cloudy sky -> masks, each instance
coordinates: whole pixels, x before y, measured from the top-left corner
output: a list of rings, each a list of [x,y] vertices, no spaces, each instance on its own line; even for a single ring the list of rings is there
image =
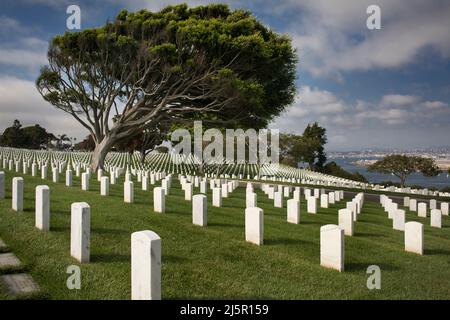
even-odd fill
[[[328,129],[328,150],[350,150],[392,147],[433,147],[449,145],[450,123],[450,1],[442,0],[340,0],[240,0],[227,2],[233,8],[248,8],[270,28],[291,37],[298,51],[299,58],[296,101],[271,127],[299,134],[309,122],[317,121]],[[1,3],[0,16],[0,132],[17,118],[25,125],[38,123],[56,134],[66,133],[79,139],[87,134],[79,124],[41,99],[34,86],[40,67],[45,64],[48,41],[55,35],[66,31],[67,8],[71,3],[81,6],[81,28],[98,26],[111,19],[124,7],[132,11],[142,8],[157,9],[180,1],[132,0],[67,1],[63,0],[15,0]],[[366,28],[367,8],[371,4],[377,4],[381,9],[381,30],[370,30]],[[213,1],[185,1],[193,6]]]

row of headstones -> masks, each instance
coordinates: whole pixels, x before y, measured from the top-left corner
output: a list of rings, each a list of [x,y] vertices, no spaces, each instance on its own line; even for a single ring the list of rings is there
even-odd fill
[[[380,195],[380,202],[383,207],[388,214],[388,217],[393,220],[393,229],[401,231],[404,231],[404,239],[405,251],[410,252],[416,253],[422,255],[424,246],[424,231],[423,224],[413,221],[409,222],[405,222],[405,211],[398,208],[397,204],[395,203],[385,195]]]
[[[417,212],[419,217],[427,217],[427,203],[422,201],[423,202],[418,202],[418,200],[414,199],[409,198],[411,197],[404,197],[403,205],[404,207],[408,207],[410,211]],[[441,202],[440,205],[440,211],[442,215],[444,215],[448,216],[449,214],[449,203],[447,202]],[[429,202],[429,208],[431,211],[431,214],[433,210],[437,210],[437,201],[434,199],[430,199]]]
[[[142,300],[161,299],[161,239],[156,233],[146,230],[147,231],[134,232],[131,236],[131,271],[132,299],[137,300]],[[81,263],[88,263],[90,259],[90,205],[84,202],[71,204],[70,250],[71,256]],[[50,213],[50,190],[48,186],[44,185],[36,186],[36,206],[35,210],[36,216],[35,224],[37,228],[43,231],[49,231]],[[13,180],[13,195],[12,206],[13,210],[19,212],[23,210],[23,178],[16,176]],[[0,191],[4,178],[4,173],[0,171]]]
[[[304,184],[307,183],[340,187],[344,187],[345,186],[353,188],[360,188],[361,186],[351,182],[342,180],[336,181],[335,177],[322,176],[317,178],[311,176],[306,179],[280,177],[262,177],[263,180],[270,180],[282,182],[300,183]],[[422,190],[417,190],[408,188],[398,189],[388,188],[383,189],[379,186],[375,186],[373,190],[385,190],[393,192],[400,192],[416,194],[427,194],[445,196],[450,196],[450,193],[430,192],[426,189]],[[66,161],[54,161],[51,167],[57,167],[61,173],[66,164]],[[18,173],[20,169],[20,161],[14,161],[10,159],[9,162],[9,170],[11,170],[15,162],[16,170]],[[80,172],[81,167],[87,169],[88,163],[76,164],[76,173],[79,178]],[[138,170],[131,168],[132,173],[138,177],[138,182],[141,182],[141,173],[144,170]],[[221,177],[229,178],[230,177],[234,179],[236,178],[243,179],[243,174],[235,175],[222,174]],[[118,174],[114,171],[123,171],[123,168],[108,166],[110,172],[115,172],[116,179]],[[26,175],[27,163],[29,166],[29,161],[24,160],[23,163],[23,169]],[[7,161],[4,157],[3,162],[3,167],[6,168]],[[111,176],[111,184],[115,184],[115,178]],[[253,179],[259,179],[256,175]],[[247,179],[251,178],[248,174]],[[365,189],[364,184],[362,189]],[[36,163],[32,164],[36,166]]]
[[[403,230],[404,226],[405,216],[405,210],[400,209],[397,203],[393,202],[390,198],[385,195],[380,195],[380,201],[383,207],[388,214],[388,218],[393,219],[393,225],[394,229],[399,230]],[[437,209],[437,204],[436,200],[432,199],[430,201],[430,224],[432,227],[441,228],[442,226],[442,215],[449,215],[449,204],[445,202],[441,202],[441,209]],[[416,199],[411,199],[408,197],[404,197],[403,206],[407,208],[413,212],[417,212],[419,217],[425,218],[428,216],[427,203],[425,202],[420,202],[418,203]]]

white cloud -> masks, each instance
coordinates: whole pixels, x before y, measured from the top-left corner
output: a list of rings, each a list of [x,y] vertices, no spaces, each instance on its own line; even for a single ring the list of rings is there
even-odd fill
[[[390,95],[384,95],[382,98],[381,104],[387,106],[402,106],[414,104],[420,101],[420,97],[412,95],[388,94]]]
[[[69,115],[45,102],[38,92],[33,82],[13,77],[9,77],[1,76],[0,81],[0,130],[4,130],[7,127],[11,126],[12,122],[17,119],[25,126],[30,125],[39,124],[54,134],[66,133],[70,136],[76,136],[78,139],[83,138],[87,135],[87,131],[74,119]]]
[[[448,104],[445,103],[441,101],[426,101],[422,104],[425,108],[432,109],[439,109],[443,108],[448,107]]]
[[[367,70],[386,68],[397,68],[413,62],[421,50],[429,47],[433,48],[445,59],[450,58],[450,43],[448,33],[450,29],[450,2],[437,0],[431,1],[410,0],[396,1],[380,0],[376,3],[381,7],[381,17],[382,29],[373,31],[366,29],[366,7],[374,2],[370,0],[319,1],[295,0],[285,0],[276,12],[283,13],[297,11],[301,16],[288,30],[293,36],[294,41],[300,52],[300,66],[315,76],[323,76],[334,77],[342,71]]]

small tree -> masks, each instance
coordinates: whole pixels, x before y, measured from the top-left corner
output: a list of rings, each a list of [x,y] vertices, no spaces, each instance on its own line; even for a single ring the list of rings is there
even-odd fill
[[[306,127],[302,136],[291,134],[280,134],[280,157],[281,163],[294,166],[296,167],[298,162],[302,161],[308,163],[309,169],[313,171],[323,171],[323,166],[326,161],[326,156],[324,150],[324,145],[327,141],[326,133],[326,129],[320,126],[316,123],[310,124]]]
[[[327,143],[326,128],[319,126],[317,122],[312,123],[314,124],[308,124],[304,131],[303,136],[303,143],[306,147],[303,156],[309,160],[305,161],[309,164],[311,170],[323,171],[323,167],[327,159],[324,149],[324,145]]]
[[[415,156],[399,155],[388,155],[382,159],[377,161],[368,167],[368,171],[392,174],[400,179],[400,186],[404,188],[406,179],[409,175],[415,172],[421,172],[425,176],[434,176],[439,175],[440,171],[435,162],[432,158],[427,158]]]
[[[23,147],[23,146],[25,142],[25,137],[23,131],[22,126],[19,120],[15,119],[12,126],[5,129],[3,133],[0,137],[0,145],[8,147],[14,147],[18,148]]]
[[[49,65],[43,68],[36,82],[37,89],[45,100],[72,116],[91,133],[95,146],[90,167],[95,170],[103,167],[106,155],[113,146],[144,130],[155,128],[162,121],[170,123],[200,119],[218,123],[249,124],[256,129],[264,127],[292,103],[295,93],[296,55],[289,38],[277,34],[266,27],[247,11],[239,10],[231,11],[227,5],[215,4],[191,8],[183,4],[164,8],[160,12],[139,11],[131,14],[124,10],[112,21],[103,26],[78,32],[68,32],[61,36],[57,36],[51,41],[48,52]],[[114,115],[118,118],[113,124],[111,120]]]

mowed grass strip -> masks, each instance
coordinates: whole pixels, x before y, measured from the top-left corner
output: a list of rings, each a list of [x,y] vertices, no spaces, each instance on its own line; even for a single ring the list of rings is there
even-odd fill
[[[42,297],[52,299],[130,299],[130,238],[132,232],[150,229],[162,237],[162,299],[427,299],[450,299],[450,261],[450,218],[443,216],[443,229],[430,228],[428,219],[421,218],[407,210],[407,221],[415,220],[425,224],[425,257],[404,252],[403,232],[393,230],[391,221],[378,203],[366,201],[355,227],[355,237],[345,237],[345,272],[341,273],[320,267],[320,226],[331,223],[337,224],[337,211],[345,206],[346,199],[326,209],[319,208],[316,215],[306,213],[306,201],[301,197],[301,224],[295,225],[286,222],[286,209],[273,208],[273,202],[258,189],[258,205],[264,209],[264,245],[260,247],[245,242],[244,214],[245,202],[245,188],[239,188],[223,200],[223,208],[216,208],[211,205],[211,193],[208,188],[208,227],[192,226],[192,203],[184,200],[184,194],[177,180],[173,181],[170,195],[166,197],[166,214],[153,213],[153,190],[142,191],[140,183],[134,181],[135,201],[132,205],[123,202],[123,179],[110,187],[110,197],[101,197],[96,175],[92,175],[90,191],[81,191],[81,179],[74,177],[74,187],[64,187],[64,174],[60,175],[60,183],[6,171],[6,199],[0,201],[0,236],[24,264],[24,268],[36,281],[43,290]],[[70,256],[70,204],[81,201],[89,203],[91,207],[91,263],[80,264]],[[51,188],[51,232],[41,232],[34,227],[34,204],[35,186],[46,183]],[[24,213],[11,211],[11,179],[16,176],[23,176],[25,181]],[[366,284],[368,276],[366,272],[368,265],[378,265],[381,269],[381,290],[368,290]],[[81,266],[81,290],[69,290],[65,284],[69,275],[65,272],[70,265]],[[9,298],[1,288],[0,299]],[[194,195],[200,189],[194,188]]]

